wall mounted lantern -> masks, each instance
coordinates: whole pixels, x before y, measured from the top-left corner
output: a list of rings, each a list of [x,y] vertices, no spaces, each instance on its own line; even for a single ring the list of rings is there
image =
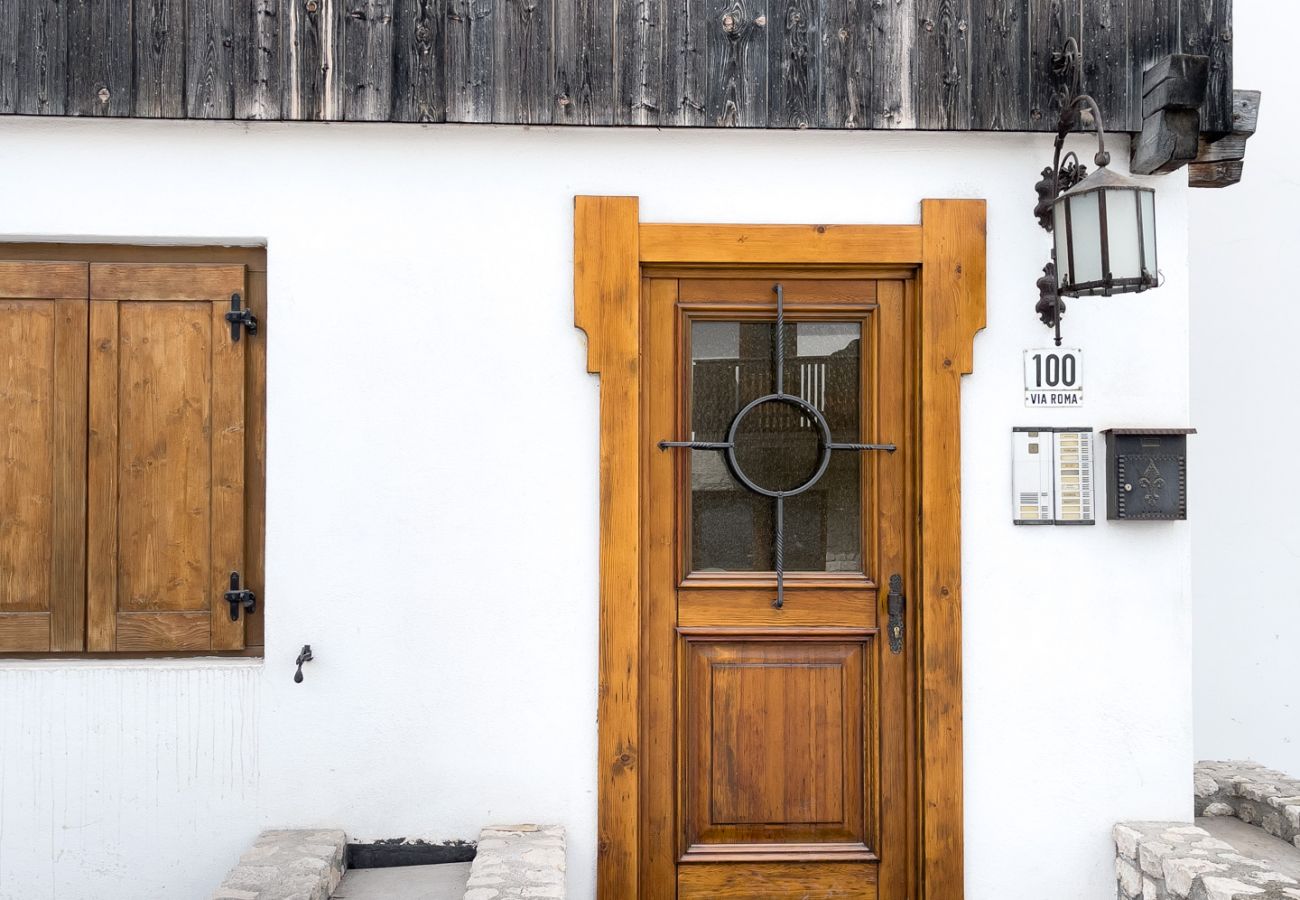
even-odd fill
[[[1055,345],[1061,345],[1060,321],[1065,311],[1063,296],[1109,296],[1119,293],[1139,292],[1158,286],[1154,190],[1108,169],[1111,155],[1106,151],[1104,126],[1100,109],[1092,97],[1077,90],[1082,66],[1076,41],[1069,39],[1064,49],[1053,56],[1057,72],[1073,76],[1063,95],[1052,166],[1044,169],[1036,188],[1039,199],[1034,211],[1042,227],[1055,235],[1052,256],[1037,283],[1040,296],[1035,310],[1045,324],[1055,329]],[[1073,150],[1062,155],[1065,137],[1076,128],[1090,126],[1095,130],[1099,147],[1093,159],[1098,169],[1090,175]]]

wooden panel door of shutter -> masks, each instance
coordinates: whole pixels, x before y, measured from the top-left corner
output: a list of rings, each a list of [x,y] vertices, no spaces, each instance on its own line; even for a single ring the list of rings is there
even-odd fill
[[[84,648],[85,549],[87,266],[83,263],[0,262],[0,652],[78,651]]]
[[[91,650],[144,651],[230,650],[243,648],[245,616],[234,622],[224,598],[233,571],[243,571],[244,523],[244,351],[247,335],[235,342],[225,317],[233,294],[245,294],[245,271],[242,265],[91,264],[90,271],[90,393],[88,537],[88,643]]]

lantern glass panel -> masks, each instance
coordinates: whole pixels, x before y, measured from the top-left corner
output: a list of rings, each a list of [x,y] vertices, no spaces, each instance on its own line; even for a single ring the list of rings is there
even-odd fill
[[[1099,208],[1099,192],[1092,191],[1065,197],[1061,202],[1069,207],[1067,213],[1069,224],[1068,230],[1072,260],[1071,285],[1101,281],[1104,277],[1101,252],[1101,228]]]
[[[1137,212],[1137,191],[1122,189],[1105,190],[1105,195],[1110,272],[1117,279],[1136,279],[1140,277],[1142,265]]]
[[[1068,249],[1068,230],[1066,226],[1065,202],[1057,202],[1053,210],[1053,233],[1055,252],[1055,261],[1058,286],[1071,282],[1070,264]]]
[[[1140,191],[1139,196],[1143,242],[1144,266],[1148,275],[1153,278],[1157,276],[1157,268],[1155,214],[1155,196],[1153,191]]]

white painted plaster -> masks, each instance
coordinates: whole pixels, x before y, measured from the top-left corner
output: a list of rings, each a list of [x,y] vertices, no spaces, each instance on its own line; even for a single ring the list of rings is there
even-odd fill
[[[1279,35],[1300,22],[1300,9],[1293,4],[1238,3],[1234,12],[1234,83],[1238,88],[1263,90],[1259,131],[1248,141],[1243,182],[1223,190],[1191,192],[1193,421],[1201,433],[1191,440],[1191,495],[1195,597],[1195,744],[1199,759],[1249,758],[1300,776],[1300,581],[1300,482],[1293,477],[1289,455],[1300,443],[1295,384],[1300,312],[1296,289],[1300,196],[1295,157],[1300,141],[1300,105],[1293,57],[1279,50]]]
[[[1033,183],[1051,155],[1045,136],[676,132],[465,127],[263,125],[0,119],[0,234],[104,240],[129,234],[167,240],[266,238],[270,248],[267,655],[265,668],[45,666],[0,669],[0,899],[202,896],[264,825],[342,827],[355,837],[472,838],[491,821],[552,821],[568,827],[571,896],[591,898],[594,875],[597,609],[597,380],[585,373],[585,339],[572,328],[572,195],[640,194],[645,220],[914,223],[922,197],[989,198],[988,320],[963,397],[967,880],[970,900],[1095,899],[1114,889],[1110,829],[1117,820],[1191,816],[1190,612],[1187,525],[1098,523],[1094,528],[1014,528],[1010,523],[1010,428],[1014,425],[1183,425],[1187,415],[1186,191],[1181,177],[1158,179],[1164,288],[1141,296],[1072,302],[1066,334],[1088,352],[1088,403],[1082,410],[1027,412],[1023,406],[1021,350],[1050,341],[1031,309],[1049,240],[1032,219]],[[302,685],[292,683],[293,657],[305,641],[316,651]]]

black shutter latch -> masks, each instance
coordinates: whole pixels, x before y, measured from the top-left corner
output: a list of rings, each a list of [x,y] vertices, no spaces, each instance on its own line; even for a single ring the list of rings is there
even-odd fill
[[[230,589],[224,595],[224,599],[230,603],[230,615],[232,621],[238,621],[241,607],[251,614],[256,608],[256,594],[251,590],[240,588],[240,575],[239,571],[232,571],[230,577]]]
[[[225,315],[225,320],[231,324],[231,340],[237,343],[240,339],[241,327],[245,328],[250,335],[256,335],[258,322],[251,310],[246,308],[241,308],[242,299],[240,293],[233,293],[230,300],[231,308]]]

